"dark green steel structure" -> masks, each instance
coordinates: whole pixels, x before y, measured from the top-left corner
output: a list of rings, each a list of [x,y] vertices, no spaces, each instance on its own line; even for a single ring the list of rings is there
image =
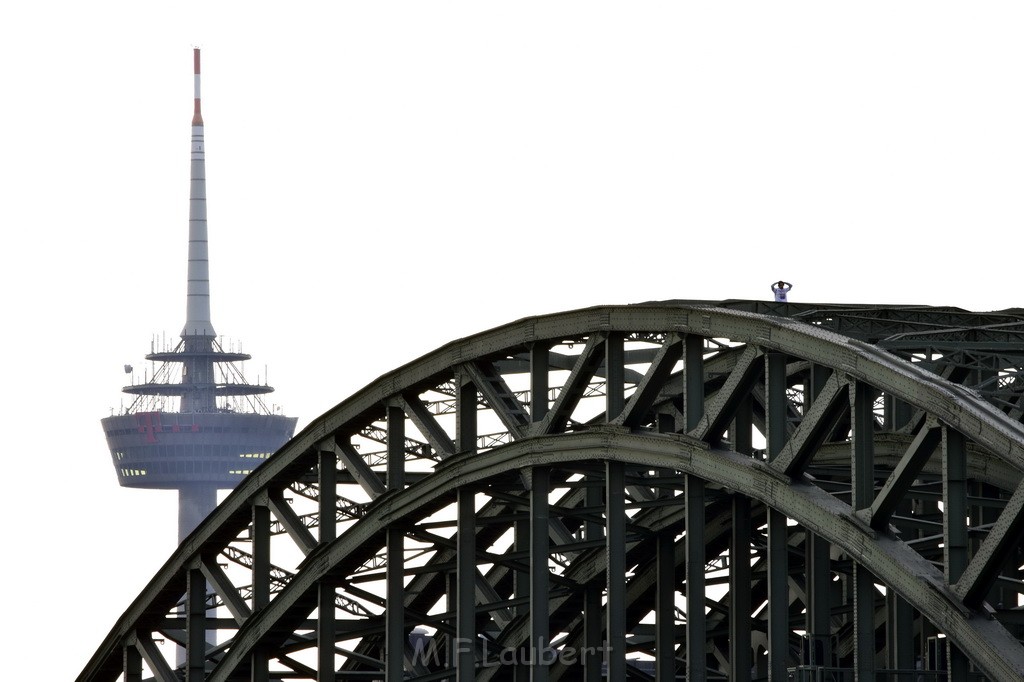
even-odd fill
[[[522,320],[448,345],[386,375],[318,418],[245,480],[180,547],[104,639],[79,680],[415,680],[1024,680],[1022,537],[1024,533],[1024,310],[974,313],[953,308],[678,301],[593,308]],[[160,639],[184,646],[186,663],[176,669]]]

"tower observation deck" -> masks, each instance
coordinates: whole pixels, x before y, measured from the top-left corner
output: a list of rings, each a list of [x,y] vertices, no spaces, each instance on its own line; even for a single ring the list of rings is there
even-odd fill
[[[120,413],[101,420],[119,483],[125,487],[179,490],[179,543],[216,507],[217,489],[233,489],[241,479],[292,437],[297,419],[276,414],[266,406],[263,396],[275,390],[269,384],[248,384],[239,363],[252,358],[249,354],[223,347],[213,329],[210,312],[205,173],[204,129],[200,106],[200,60],[198,49],[194,50],[195,97],[192,126],[187,299],[186,322],[175,346],[152,350],[145,358],[156,365],[143,381],[121,389],[135,399]]]

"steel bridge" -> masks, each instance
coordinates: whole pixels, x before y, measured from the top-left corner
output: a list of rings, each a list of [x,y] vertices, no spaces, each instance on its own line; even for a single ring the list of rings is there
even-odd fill
[[[248,477],[176,551],[113,627],[80,675],[79,680],[458,680],[936,680],[1024,680],[1024,555],[1024,309],[983,314],[938,307],[774,304],[748,301],[670,301],[586,309],[524,319],[444,346],[385,375],[318,418]],[[175,666],[170,641],[184,648],[184,664]]]

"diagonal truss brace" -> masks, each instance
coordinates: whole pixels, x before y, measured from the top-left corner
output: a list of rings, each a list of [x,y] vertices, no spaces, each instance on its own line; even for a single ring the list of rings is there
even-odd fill
[[[1021,482],[975,555],[971,560],[958,581],[952,586],[955,593],[970,607],[979,607],[999,575],[1000,569],[1024,537],[1024,482]]]
[[[762,359],[763,353],[760,349],[752,345],[746,345],[730,374],[722,387],[709,402],[696,428],[691,431],[689,435],[698,439],[707,441],[713,445],[717,443],[733,418],[741,402],[750,392],[761,377],[764,366]]]
[[[849,379],[838,372],[833,372],[821,390],[800,424],[793,432],[777,457],[771,462],[770,466],[786,476],[793,477],[799,476],[817,450],[830,434],[841,416],[849,407],[848,393]]]
[[[443,459],[456,453],[456,448],[454,443],[447,433],[430,412],[427,407],[418,397],[410,393],[402,394],[400,404],[403,410],[416,427],[424,436],[430,445]]]
[[[683,352],[683,343],[680,335],[673,333],[667,336],[663,345],[658,350],[648,370],[639,383],[619,416],[610,423],[624,425],[630,428],[636,428],[642,425],[647,418],[647,414],[658,397],[673,369]]]
[[[544,435],[562,432],[574,408],[585,393],[591,378],[604,358],[601,350],[608,335],[601,333],[596,333],[587,338],[587,342],[557,398],[542,421],[534,423],[530,430],[530,435]]]
[[[515,439],[521,438],[531,422],[530,417],[522,403],[513,391],[509,388],[501,374],[497,371],[493,364],[485,361],[464,363],[461,368],[470,378],[485,401],[499,418]]]
[[[335,450],[340,461],[371,499],[375,499],[386,491],[386,487],[379,474],[371,469],[355,448],[348,442],[338,441],[334,443],[328,441],[320,445],[322,450]]]
[[[929,418],[919,431],[876,497],[866,514],[866,519],[871,527],[877,530],[885,528],[900,502],[905,496],[919,473],[934,452],[941,440],[942,430],[937,420]]]

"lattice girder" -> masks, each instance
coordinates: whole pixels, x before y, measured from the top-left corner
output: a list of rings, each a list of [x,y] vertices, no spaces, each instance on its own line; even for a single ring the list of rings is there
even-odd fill
[[[595,679],[602,668],[622,679],[649,669],[658,680],[749,676],[751,667],[777,677],[806,662],[851,669],[858,676],[906,668],[936,640],[946,650],[949,669],[1006,681],[1024,678],[1024,651],[1017,629],[1024,508],[1024,429],[994,401],[873,345],[794,319],[704,305],[672,303],[602,307],[523,320],[446,346],[381,378],[319,418],[255,471],[176,552],[113,629],[79,679],[138,679],[144,668],[161,680],[174,666],[154,643],[184,611],[188,679],[269,679],[282,676],[322,679],[515,679],[517,665],[489,665],[504,656],[521,663],[534,642],[556,660],[537,674],[552,679]],[[933,344],[941,321],[963,323],[971,313],[914,308],[905,326],[925,327]],[[865,315],[816,309],[815,315],[899,329],[899,309]],[[210,560],[234,545],[252,554],[251,568],[216,570]],[[217,618],[204,591],[211,581],[234,618]],[[1009,339],[1008,313],[981,318]],[[1007,362],[1020,355],[1000,347],[997,371],[1016,372]],[[691,594],[710,610],[685,610]],[[750,532],[738,541],[730,528],[746,523]],[[454,393],[454,403],[442,410],[431,407]],[[973,337],[951,326],[957,344]],[[421,655],[424,641],[435,647],[433,658]],[[837,602],[831,582],[846,586]],[[800,659],[805,640],[814,659]]]

